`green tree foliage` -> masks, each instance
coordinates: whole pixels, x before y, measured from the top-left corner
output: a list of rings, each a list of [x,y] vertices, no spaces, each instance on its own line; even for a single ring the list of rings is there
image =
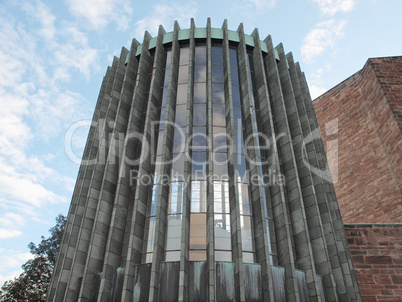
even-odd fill
[[[18,277],[13,280],[5,282],[0,291],[0,302],[26,302],[30,301],[37,302],[46,300],[46,296],[50,283],[53,270],[57,257],[59,247],[62,237],[66,221],[66,217],[60,214],[56,218],[56,225],[49,230],[51,236],[46,239],[43,235],[41,242],[36,246],[32,241],[28,246],[34,257],[22,265],[23,273]]]

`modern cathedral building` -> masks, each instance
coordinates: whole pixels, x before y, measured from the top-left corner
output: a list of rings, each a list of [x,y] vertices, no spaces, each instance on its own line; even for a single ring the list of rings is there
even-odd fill
[[[107,70],[101,88],[71,203],[64,234],[47,301],[329,301],[361,301],[360,295],[333,185],[328,171],[326,158],[313,107],[304,75],[290,53],[285,54],[282,44],[274,47],[270,36],[261,41],[257,29],[250,35],[244,33],[242,24],[236,31],[228,30],[226,20],[221,28],[211,28],[209,19],[206,27],[196,27],[192,19],[190,29],[182,29],[175,23],[173,32],[167,32],[160,26],[158,36],[152,37],[146,31],[142,45],[134,39],[130,50],[123,48],[121,54]]]

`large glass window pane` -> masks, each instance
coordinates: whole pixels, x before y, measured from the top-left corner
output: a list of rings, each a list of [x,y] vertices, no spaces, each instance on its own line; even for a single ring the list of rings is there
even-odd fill
[[[179,65],[188,65],[189,63],[189,48],[180,48],[180,54]]]
[[[194,103],[206,103],[206,83],[195,83],[194,86]]]
[[[182,213],[183,197],[183,186],[184,186],[183,182],[174,182],[170,184],[169,205],[168,214],[175,214]]]
[[[222,261],[231,262],[232,260],[232,255],[230,251],[215,251],[215,261]]]
[[[177,97],[176,104],[187,104],[187,89],[188,85],[186,84],[181,84],[179,85],[178,86],[177,93]]]
[[[234,67],[231,67],[231,79],[232,85],[236,85],[236,86],[240,85],[239,82],[239,77],[238,68]]]
[[[193,152],[192,155],[192,178],[195,179],[205,179],[206,177],[206,152]]]
[[[233,105],[236,106],[241,106],[241,103],[240,90],[238,86],[232,86],[232,93]]]
[[[234,49],[229,49],[230,63],[231,66],[236,66],[234,67],[238,66],[237,61],[237,51]]]
[[[224,78],[223,67],[222,65],[212,65],[212,82],[215,83],[222,83],[224,82]]]
[[[206,127],[193,127],[192,142],[192,150],[195,151],[203,151],[207,149],[207,144]]]
[[[246,165],[245,156],[243,155],[236,155],[237,166],[237,170],[238,176],[239,177],[238,181],[243,182],[248,182],[248,175]]]
[[[166,87],[164,87],[163,90],[162,100],[161,107],[165,107],[166,106],[167,100],[168,88]]]
[[[173,153],[180,153],[184,152],[185,148],[185,129],[183,128],[174,128],[174,132],[173,149]],[[162,153],[158,153],[159,156]],[[159,147],[158,145],[158,149],[159,151]]]
[[[177,107],[176,105],[175,122],[177,127],[185,127],[186,125],[186,105],[178,105]]]
[[[164,132],[163,130],[158,132],[157,150],[157,155],[161,155],[163,150],[163,136]]]
[[[168,215],[168,220],[167,233],[166,237],[167,239],[174,238],[181,238],[181,225],[182,219],[181,215]]]
[[[190,217],[190,244],[189,248],[192,249],[206,249],[206,214],[191,214]]]
[[[189,253],[189,261],[206,261],[207,257],[206,255],[206,251],[204,250],[190,250]]]
[[[147,243],[145,246],[145,252],[153,252],[154,241],[155,229],[156,217],[151,217],[146,219],[146,223],[147,227],[145,230],[146,237],[145,238],[145,242]]]
[[[243,134],[243,130],[238,128],[237,127],[234,131],[235,135],[236,153],[241,154],[245,154],[244,143]]]
[[[195,65],[194,70],[194,82],[206,82],[206,66],[204,65]]]
[[[251,215],[252,209],[249,198],[248,185],[239,183],[238,186],[239,195],[240,213],[242,215]]]
[[[221,179],[226,179],[228,176],[228,166],[227,153],[215,153],[213,154],[214,170],[214,174],[215,176],[220,178]]]
[[[184,66],[179,66],[179,73],[178,80],[178,84],[183,84],[188,82],[188,68],[190,68],[186,65]]]
[[[165,261],[169,262],[176,261],[180,261],[180,251],[174,251],[170,252],[166,252],[165,257]]]
[[[199,126],[206,125],[207,116],[206,109],[206,104],[194,104],[193,113],[193,125],[197,125]]]
[[[219,103],[223,104],[225,103],[224,92],[224,84],[214,83],[212,83],[212,99],[213,103]]]
[[[206,47],[204,46],[197,46],[195,49],[195,64],[198,65],[206,65]]]
[[[222,48],[220,47],[213,47],[211,48],[212,54],[212,64],[222,65],[223,63],[222,52]]]
[[[206,181],[200,181],[196,180],[198,181],[192,181],[191,188],[191,212],[206,212],[207,205],[206,190]]]
[[[226,126],[226,120],[225,105],[221,104],[213,104],[213,125],[216,126]]]
[[[242,128],[242,108],[237,106],[233,106],[234,119],[235,127],[238,128]]]
[[[186,154],[182,153],[181,154],[174,156],[172,160],[171,179],[172,181],[183,180],[184,178],[184,163],[185,155]]]
[[[213,181],[214,199],[214,212],[217,213],[229,213],[230,209],[229,200],[229,186],[228,182],[224,182],[216,181],[214,183]]]
[[[216,151],[223,152],[227,152],[227,145],[226,128],[220,127],[213,127],[213,150]]]
[[[244,252],[242,253],[243,257],[243,262],[246,263],[255,263],[255,257],[254,253],[246,252]]]

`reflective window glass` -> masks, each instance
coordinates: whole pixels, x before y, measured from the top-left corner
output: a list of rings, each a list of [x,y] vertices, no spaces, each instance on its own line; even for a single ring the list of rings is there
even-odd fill
[[[184,66],[179,66],[178,85],[179,84],[187,83],[188,81],[188,68],[190,68],[186,65]]]
[[[179,154],[181,155],[177,155],[173,157],[172,162],[171,175],[171,179],[172,181],[183,180],[184,178],[184,164],[185,154],[183,153]]]
[[[213,103],[218,103],[223,104],[225,103],[224,90],[224,84],[212,83],[212,99]]]
[[[157,150],[157,155],[161,155],[162,154],[163,146],[163,136],[164,132],[163,130],[158,132]]]
[[[145,237],[145,241],[147,244],[145,246],[145,252],[153,252],[154,240],[155,233],[155,229],[156,217],[151,217],[146,219],[146,223],[147,227],[145,230],[146,238]]]
[[[196,125],[200,126],[202,125],[206,125],[207,115],[206,109],[206,104],[194,104],[193,111],[193,125]]]
[[[240,88],[237,86],[232,86],[232,93],[233,105],[236,106],[241,106],[241,105]]]
[[[220,47],[213,47],[211,48],[212,54],[212,64],[222,65],[223,63],[222,52],[222,48]]]
[[[164,89],[163,87],[163,91],[162,100],[161,107],[166,107],[167,99],[168,89],[166,86]]]
[[[180,261],[180,251],[169,251],[171,252],[166,252],[165,255],[165,261],[169,262],[176,261]]]
[[[183,128],[175,128],[174,131],[173,149],[173,153],[180,153],[184,152],[185,148],[185,129]]]
[[[234,106],[233,105],[233,110],[235,126],[237,128],[242,128],[242,107]]]
[[[238,181],[244,182],[248,182],[247,171],[245,156],[243,155],[236,155],[237,167],[237,173],[239,178]]]
[[[226,128],[222,127],[213,127],[213,150],[217,152],[226,152],[227,150],[227,145]]]
[[[206,65],[206,47],[204,46],[197,46],[195,49],[195,64],[198,65]]]
[[[239,196],[240,214],[243,215],[251,215],[251,209],[252,209],[249,198],[248,189],[248,185],[239,183],[238,186]]]
[[[192,249],[206,249],[206,214],[191,214],[190,217],[190,244],[189,248]]]
[[[192,150],[195,151],[202,151],[207,149],[207,144],[206,127],[193,127],[192,142]]]
[[[221,104],[213,104],[213,125],[216,126],[225,126],[226,124],[226,120],[225,105]]]
[[[171,51],[167,51],[166,54],[166,69],[170,68],[171,60]]]
[[[180,105],[176,106],[175,118],[175,122],[177,127],[185,127],[186,125],[186,105]]]
[[[174,182],[170,184],[169,205],[168,213],[171,214],[175,214],[180,213],[182,212],[183,196],[183,186],[184,186],[183,182]]]
[[[229,186],[228,182],[213,181],[214,199],[214,212],[217,213],[229,213],[230,211],[229,198]]]
[[[236,153],[241,154],[245,154],[244,143],[243,134],[243,130],[238,128],[235,128],[234,132],[235,136]]]
[[[195,83],[200,82],[206,82],[206,66],[204,65],[195,65],[194,68],[194,81]]]
[[[168,215],[167,232],[166,238],[168,239],[173,238],[181,238],[181,227],[182,219],[181,215]]]
[[[227,153],[215,153],[213,154],[214,168],[214,175],[218,176],[219,177],[227,177],[228,175],[228,166]]]
[[[207,205],[206,190],[206,181],[200,181],[196,180],[198,181],[192,181],[191,186],[191,212],[206,212]]]
[[[178,85],[177,93],[177,97],[176,104],[186,104],[187,102],[187,89],[188,85],[186,84],[182,84]]]
[[[231,262],[232,260],[232,256],[231,252],[227,251],[215,251],[215,261],[222,261]]]
[[[230,214],[214,214],[215,235],[215,238],[217,238],[221,239],[226,238],[230,239],[231,238],[230,227]],[[216,249],[231,249],[230,242],[229,240],[229,246],[219,248],[217,246]]]
[[[205,179],[206,177],[206,152],[193,152],[192,155],[192,178],[195,179]]]
[[[253,253],[247,252],[243,252],[242,254],[243,258],[243,262],[246,263],[255,263],[255,254]]]
[[[236,66],[234,67],[238,66],[237,59],[237,51],[234,49],[229,49],[230,63],[231,66]]]
[[[180,54],[179,65],[188,65],[189,63],[189,48],[180,48]]]
[[[189,253],[189,261],[206,261],[207,257],[206,252],[205,250],[190,250]]]
[[[152,263],[152,261],[153,253],[147,253],[143,259],[143,262],[146,263]]]
[[[224,82],[224,78],[223,67],[222,65],[212,65],[212,82],[215,83],[222,83]]]
[[[194,86],[194,103],[206,103],[206,83],[195,83]]]
[[[239,77],[238,68],[234,67],[231,67],[231,79],[232,85],[234,85],[238,86],[239,84]]]

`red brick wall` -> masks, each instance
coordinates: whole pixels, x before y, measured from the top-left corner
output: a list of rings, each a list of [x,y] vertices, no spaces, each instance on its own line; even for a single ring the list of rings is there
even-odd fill
[[[344,223],[393,223],[402,222],[402,196],[401,175],[402,159],[401,155],[402,145],[401,125],[402,95],[402,57],[369,59],[363,69],[335,87],[314,101],[314,107],[328,157],[331,172],[337,180],[334,184]]]
[[[364,302],[379,301],[402,301],[402,224],[392,225],[354,225],[346,224],[345,229],[354,265],[362,296]]]

